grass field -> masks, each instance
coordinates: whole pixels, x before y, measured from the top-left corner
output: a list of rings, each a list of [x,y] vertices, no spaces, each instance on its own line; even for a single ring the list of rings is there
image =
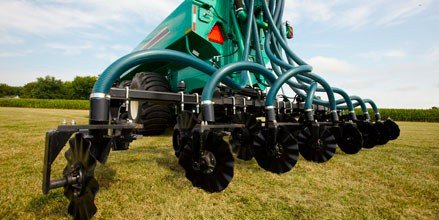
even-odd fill
[[[289,173],[282,175],[276,175],[265,172],[253,161],[249,162],[235,161],[235,176],[229,187],[222,193],[208,194],[191,186],[190,182],[185,179],[183,170],[179,166],[173,153],[169,136],[155,137],[147,137],[134,143],[129,151],[112,153],[107,164],[98,166],[96,175],[101,187],[96,200],[98,211],[95,219],[149,219],[153,218],[182,219],[317,219],[439,219],[439,123],[424,123],[400,122],[401,136],[398,140],[381,147],[361,151],[358,155],[350,156],[338,152],[336,156],[326,164],[315,164],[305,161],[301,157],[297,166]],[[88,112],[80,110],[58,110],[15,108],[0,108],[0,219],[69,219],[66,210],[68,202],[64,197],[61,189],[51,191],[49,195],[42,195],[41,190],[42,166],[44,147],[44,134],[46,130],[56,127],[64,118],[68,120],[75,119],[79,122],[86,123]],[[59,178],[65,163],[64,158],[60,156],[53,167],[54,172]]]

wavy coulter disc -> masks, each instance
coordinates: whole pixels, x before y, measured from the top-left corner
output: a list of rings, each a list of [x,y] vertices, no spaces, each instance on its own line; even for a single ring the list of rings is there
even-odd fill
[[[179,164],[186,170],[186,178],[190,180],[193,186],[200,188],[210,193],[223,191],[228,186],[234,175],[234,158],[230,151],[228,144],[223,140],[222,135],[211,131],[206,131],[201,134],[198,130],[194,130],[192,135],[192,139],[182,150],[179,159]]]
[[[353,124],[349,123],[347,123],[343,125],[342,131],[342,135],[337,141],[337,143],[341,150],[347,154],[355,154],[359,152],[362,149],[363,145],[363,138],[361,133],[357,127]]]
[[[357,126],[361,133],[363,137],[363,148],[370,149],[376,146],[377,144],[377,132],[372,123],[367,121],[359,121],[358,123],[357,121]]]
[[[307,160],[319,163],[325,162],[331,159],[334,155],[336,151],[336,140],[332,133],[325,126],[319,125],[313,125],[304,128],[298,135],[298,142],[300,154]]]
[[[70,149],[66,152],[65,156],[68,162],[68,163],[64,170],[64,175],[77,175],[80,171],[83,180],[75,184],[64,186],[64,195],[69,199],[68,212],[75,219],[89,219],[93,217],[97,210],[94,201],[95,196],[99,189],[98,183],[94,177],[94,170],[96,166],[96,160],[90,153],[91,142],[84,138],[84,134],[78,133],[69,141]]]
[[[296,140],[292,134],[283,126],[280,126],[276,128],[265,128],[256,135],[254,142],[254,155],[257,162],[260,167],[270,172],[279,174],[288,172],[296,165],[298,158],[299,152],[299,148]]]
[[[253,146],[254,135],[253,134],[260,130],[260,126],[257,121],[255,116],[247,113],[242,113],[238,114],[235,120],[236,123],[240,123],[245,124],[245,128],[236,128],[232,130],[229,140],[232,150],[232,152],[236,154],[239,159],[247,161],[253,158],[252,146]]]
[[[390,136],[387,128],[383,122],[379,121],[377,122],[375,122],[373,126],[377,132],[377,145],[383,145],[387,144],[390,139],[389,136]]]
[[[399,137],[400,133],[400,129],[398,125],[392,120],[391,119],[387,119],[384,123],[384,124],[387,128],[390,140],[395,140]]]
[[[230,137],[229,142],[232,148],[233,153],[235,153],[238,159],[244,160],[247,161],[251,160],[253,157],[252,147],[253,143],[253,138],[252,136],[246,128],[236,128],[232,130]]]
[[[181,150],[182,146],[185,146],[190,139],[191,134],[192,130],[198,122],[198,120],[195,115],[191,112],[187,111],[184,111],[178,115],[177,118],[177,122],[174,128],[172,141],[174,150],[176,156],[179,157]]]

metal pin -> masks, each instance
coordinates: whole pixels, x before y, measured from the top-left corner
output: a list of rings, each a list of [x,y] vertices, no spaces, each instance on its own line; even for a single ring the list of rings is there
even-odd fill
[[[246,112],[247,108],[246,102],[246,98],[244,96],[243,101],[244,108],[243,106],[243,112]]]
[[[232,106],[233,111],[233,115],[237,114],[236,113],[236,101],[235,97],[232,97],[232,102],[233,108]]]
[[[181,112],[183,112],[185,107],[184,100],[184,92],[179,92],[181,95]]]
[[[196,104],[197,102],[196,107],[196,113],[198,114],[200,110],[199,98],[199,94],[197,93],[195,93],[196,99]]]

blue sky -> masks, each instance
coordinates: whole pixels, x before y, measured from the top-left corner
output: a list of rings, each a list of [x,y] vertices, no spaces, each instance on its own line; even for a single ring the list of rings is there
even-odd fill
[[[439,71],[437,65],[439,61],[439,0],[433,0],[325,0],[311,0],[305,1],[287,0],[287,5],[285,19],[290,21],[295,29],[295,38],[289,43],[294,51],[314,67],[315,72],[321,74],[334,86],[341,87],[350,93],[374,99],[380,106],[387,107],[418,108],[428,108],[439,105]],[[18,86],[34,80],[38,77],[49,75],[65,80],[71,80],[77,75],[97,75],[119,57],[129,52],[165,17],[183,0],[162,0],[158,1],[142,0],[32,0],[1,0],[0,5],[0,82]]]

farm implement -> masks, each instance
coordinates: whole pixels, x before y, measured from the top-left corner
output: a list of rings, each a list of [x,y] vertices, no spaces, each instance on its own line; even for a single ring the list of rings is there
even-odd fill
[[[211,193],[226,190],[234,175],[234,158],[245,160],[255,159],[261,168],[272,173],[281,174],[290,171],[296,164],[300,155],[306,160],[318,163],[325,163],[334,156],[337,148],[347,154],[356,154],[362,149],[383,145],[399,136],[399,126],[390,119],[382,119],[377,106],[372,100],[349,94],[340,88],[332,87],[289,47],[287,40],[293,38],[293,27],[283,20],[285,0],[186,0],[130,53],[111,64],[99,77],[90,96],[89,125],[61,125],[46,134],[43,182],[43,191],[46,195],[51,189],[64,188],[64,195],[69,199],[68,213],[76,219],[89,219],[97,212],[94,200],[100,186],[93,174],[97,163],[105,163],[111,151],[129,150],[129,144],[144,135],[155,135],[163,133],[170,125],[174,126],[172,138],[173,149],[179,163],[185,171],[186,177],[193,185]],[[51,165],[65,146],[69,146],[64,155],[67,162],[61,179],[51,179]],[[286,85],[293,90],[295,95],[289,96],[281,91]],[[374,110],[373,119],[368,112],[369,106]],[[361,107],[361,115],[354,111],[356,107]],[[229,135],[229,144],[224,139],[225,135]],[[336,99],[336,95],[340,95],[343,99]]]

